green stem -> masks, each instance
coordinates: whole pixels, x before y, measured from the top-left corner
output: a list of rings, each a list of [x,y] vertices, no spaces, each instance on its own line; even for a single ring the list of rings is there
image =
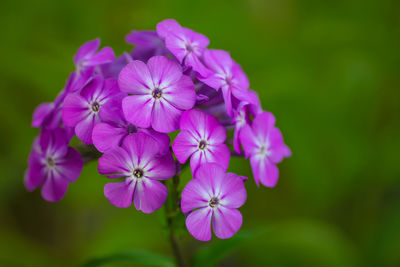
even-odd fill
[[[180,202],[178,189],[179,181],[179,176],[175,175],[172,179],[172,183],[170,187],[170,195],[172,199],[171,203],[167,203],[165,206],[166,212],[166,218],[169,231],[169,237],[176,264],[176,265],[180,267],[184,267],[185,263],[179,246],[178,240],[175,234],[174,219],[178,214],[179,208],[179,202]]]

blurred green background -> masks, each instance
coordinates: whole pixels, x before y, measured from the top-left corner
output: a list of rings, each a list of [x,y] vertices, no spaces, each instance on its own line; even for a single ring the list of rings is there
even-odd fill
[[[400,260],[400,51],[400,0],[363,1],[357,0],[319,1],[314,0],[184,1],[51,1],[6,1],[1,2],[1,13],[0,115],[1,134],[0,145],[0,266],[76,266],[91,258],[123,250],[138,249],[171,255],[162,210],[146,216],[133,208],[119,209],[111,206],[103,196],[103,186],[108,180],[97,173],[97,162],[89,164],[75,184],[71,184],[65,197],[60,203],[47,203],[41,198],[39,190],[29,194],[23,187],[23,176],[32,140],[38,131],[30,127],[32,111],[39,103],[53,100],[73,68],[72,57],[82,43],[100,36],[103,45],[112,46],[118,55],[132,47],[124,42],[124,36],[133,29],[154,29],[157,23],[166,18],[175,18],[182,24],[208,36],[211,40],[210,47],[228,50],[247,72],[253,88],[260,94],[263,108],[274,113],[287,143],[294,155],[280,164],[280,179],[276,188],[257,188],[252,179],[250,164],[242,159],[232,159],[230,170],[251,178],[246,184],[249,199],[241,209],[244,216],[244,224],[238,235],[235,252],[222,259],[221,266],[400,266]],[[185,232],[180,241],[187,256],[210,245],[196,241]],[[211,245],[230,247],[232,240],[223,241],[214,238]],[[120,263],[109,266],[129,266]],[[250,232],[256,233],[242,240]]]

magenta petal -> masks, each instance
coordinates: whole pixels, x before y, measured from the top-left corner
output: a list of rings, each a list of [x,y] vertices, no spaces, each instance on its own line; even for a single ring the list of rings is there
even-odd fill
[[[260,177],[260,182],[264,185],[268,187],[274,187],[277,183],[279,175],[279,170],[277,166],[266,160],[264,160],[264,163],[259,164],[259,170],[261,174]]]
[[[88,65],[92,66],[107,63],[112,61],[115,59],[115,55],[113,49],[110,47],[104,47],[97,53],[86,61],[85,64]]]
[[[155,87],[164,88],[172,84],[176,83],[181,79],[182,75],[182,67],[175,61],[166,57],[162,56],[154,56],[148,60],[147,65],[152,77],[153,82]]]
[[[245,203],[247,196],[246,190],[244,186],[244,180],[248,178],[242,177],[237,175],[233,173],[227,173],[222,181],[220,193],[220,204],[228,208],[239,208]]]
[[[238,210],[234,209],[227,208],[220,206],[214,210],[212,221],[213,221],[213,229],[215,234],[218,238],[225,239],[232,237],[240,228],[242,224],[242,215]]]
[[[88,116],[90,113],[90,111],[88,107],[88,102],[82,97],[78,94],[69,94],[65,99],[63,103],[62,116],[64,124],[68,126],[73,127]]]
[[[124,67],[121,71],[119,75],[118,82],[121,91],[132,94],[146,94],[150,93],[149,89],[154,87],[154,86],[150,72],[146,64],[142,61],[134,60]]]
[[[42,103],[36,108],[33,114],[32,125],[32,127],[41,127],[42,125],[42,124],[46,118],[54,109],[54,104],[52,103]]]
[[[173,132],[179,128],[179,121],[182,111],[176,108],[166,101],[160,100],[155,100],[154,105],[152,116],[152,125],[153,129],[160,132],[165,133]]]
[[[138,133],[134,133],[126,137],[122,144],[122,148],[126,151],[129,156],[130,160],[135,167],[139,165],[143,166],[148,165],[149,161],[153,160],[156,155],[159,154],[160,149],[158,143],[154,139],[154,138],[144,133],[140,132]]]
[[[151,95],[131,95],[124,98],[122,102],[122,106],[124,114],[127,120],[131,123],[139,127],[146,128],[150,127],[151,123],[151,119],[154,102],[154,98],[151,97]]]
[[[269,142],[270,144],[269,149],[270,153],[268,158],[273,163],[277,163],[281,162],[284,157],[287,157],[291,155],[290,149],[285,145],[283,141],[283,137],[279,129],[274,127],[270,130],[269,137]]]
[[[251,155],[255,153],[258,147],[256,143],[255,144],[256,138],[253,133],[252,128],[248,125],[246,125],[241,129],[239,138],[241,143],[242,143],[243,147],[246,157],[247,159]]]
[[[264,111],[256,116],[252,124],[252,126],[253,132],[255,137],[261,140],[265,140],[268,132],[274,127],[275,123],[275,118],[273,114],[269,112]]]
[[[208,146],[208,148],[205,154],[206,159],[204,160],[209,163],[210,163],[214,162],[219,164],[225,171],[228,169],[230,158],[230,152],[228,146],[225,144],[218,144],[216,145],[212,145]]]
[[[228,51],[220,50],[209,49],[204,51],[203,55],[203,59],[207,67],[218,73],[225,73],[232,68],[233,62]]]
[[[112,175],[113,178],[117,178],[125,176],[130,173],[130,167],[133,165],[130,161],[130,157],[124,149],[120,147],[117,147],[112,150],[107,152],[100,157],[98,165],[98,170],[100,174],[107,175]]]
[[[198,150],[198,141],[187,131],[181,131],[177,136],[174,141],[172,145],[173,152],[180,163],[185,163],[188,158],[197,150]]]
[[[170,33],[174,33],[180,31],[181,31],[181,27],[177,21],[173,19],[167,19],[163,21],[159,23],[158,23],[156,28],[157,30],[157,34],[161,37],[159,38],[165,39]]]
[[[176,165],[174,161],[173,157],[171,153],[167,153],[166,155],[159,157],[157,157],[150,159],[150,161],[144,169],[146,178],[161,180],[168,179],[174,176],[176,172]]]
[[[93,143],[92,139],[92,135],[93,129],[97,121],[99,120],[98,115],[92,114],[91,114],[83,120],[78,123],[75,128],[75,132],[77,136],[83,143],[87,144],[91,144]]]
[[[166,187],[162,183],[158,181],[145,178],[142,178],[137,181],[136,186],[134,197],[134,204],[137,210],[140,210],[145,213],[151,213],[159,209],[165,203],[167,196],[168,192]]]
[[[198,181],[200,180],[196,179],[189,181],[189,182],[185,187],[182,192],[181,206],[182,212],[186,213],[192,210],[200,208],[207,207],[209,201],[211,197],[204,183]]]
[[[104,186],[104,194],[111,204],[117,207],[122,208],[126,208],[130,206],[131,206],[133,199],[133,195],[135,187],[135,183],[134,181],[125,179],[124,181],[120,182],[113,183],[109,183]]]
[[[101,107],[99,114],[101,121],[110,124],[120,125],[124,125],[126,122],[123,112],[122,107],[122,100],[128,95],[124,93],[118,93],[118,94],[112,97],[104,104]]]
[[[196,94],[194,84],[189,76],[183,75],[177,82],[171,85],[163,90],[163,97],[170,103],[175,107],[182,110],[186,110],[192,108],[196,101]]]
[[[55,202],[61,200],[64,196],[67,190],[68,186],[68,181],[59,176],[49,175],[44,183],[44,184],[41,191],[43,198],[47,201],[51,202]]]
[[[25,174],[25,178],[24,182],[26,187],[29,191],[32,191],[43,184],[45,179],[45,170],[43,164],[42,166],[40,155],[36,153],[32,152],[28,160],[29,168],[26,172]]]
[[[197,55],[193,53],[189,53],[185,58],[185,65],[188,66],[192,67],[193,70],[201,76],[198,77],[207,77],[213,74],[210,70],[206,68]]]
[[[151,129],[140,129],[141,132],[145,133],[150,136],[158,143],[159,149],[159,154],[162,155],[167,154],[165,153],[169,152],[170,143],[170,139],[168,135],[164,133],[160,133],[155,131]]]
[[[100,39],[97,38],[97,39],[90,41],[87,42],[80,47],[78,51],[74,57],[74,62],[77,66],[85,57],[92,55],[96,52],[100,45]]]
[[[119,146],[122,140],[127,134],[127,132],[125,128],[116,127],[106,123],[99,123],[94,127],[93,131],[92,136],[94,146],[101,152],[105,152],[109,150]]]
[[[69,182],[75,182],[79,176],[82,170],[83,165],[83,161],[79,153],[75,148],[69,147],[68,152],[65,157],[61,160],[57,161],[57,169],[59,172],[62,178],[66,179]]]
[[[211,223],[212,211],[210,208],[206,207],[207,208],[202,208],[194,211],[189,214],[186,219],[186,226],[188,230],[192,235],[192,236],[201,241],[207,241],[211,240]]]

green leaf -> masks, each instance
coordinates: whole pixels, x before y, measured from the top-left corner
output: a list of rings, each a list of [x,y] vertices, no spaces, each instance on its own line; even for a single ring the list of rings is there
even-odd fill
[[[229,239],[221,240],[217,240],[209,246],[198,250],[193,259],[193,266],[197,267],[204,266],[212,266],[216,264],[228,256],[242,245],[248,239],[255,235],[259,231],[253,230],[255,231],[242,231],[233,237]]]
[[[81,266],[84,267],[92,267],[101,266],[104,264],[112,262],[126,262],[136,264],[140,264],[152,266],[156,266],[171,267],[175,266],[174,262],[171,258],[158,254],[146,251],[136,250],[130,250],[128,251],[123,251],[103,257],[95,258],[90,260]]]

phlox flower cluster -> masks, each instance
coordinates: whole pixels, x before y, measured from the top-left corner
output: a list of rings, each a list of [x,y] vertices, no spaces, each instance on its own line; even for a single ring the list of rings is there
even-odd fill
[[[180,207],[186,218],[187,229],[197,239],[207,241],[211,239],[211,228],[218,238],[231,238],[242,226],[242,216],[238,209],[246,202],[246,177],[227,172],[232,154],[249,159],[256,184],[274,188],[278,180],[278,168],[276,164],[292,154],[284,143],[281,132],[275,125],[275,116],[261,108],[257,93],[249,88],[249,80],[239,64],[232,59],[229,52],[209,48],[209,38],[183,26],[170,18],[159,23],[154,31],[132,31],[125,40],[134,46],[133,50],[116,57],[111,47],[100,48],[99,39],[87,42],[80,47],[73,58],[75,69],[70,75],[64,88],[53,102],[40,104],[34,112],[32,126],[40,129],[40,133],[33,143],[25,177],[26,188],[31,191],[40,186],[43,198],[48,201],[60,201],[66,193],[68,185],[78,179],[87,157],[71,146],[71,139],[79,140],[79,147],[98,150],[98,171],[112,180],[104,188],[104,195],[111,204],[120,208],[133,207],[145,213],[152,213],[163,206],[169,194],[164,181],[178,175],[185,166],[190,167],[192,178],[186,185],[180,195]]]

